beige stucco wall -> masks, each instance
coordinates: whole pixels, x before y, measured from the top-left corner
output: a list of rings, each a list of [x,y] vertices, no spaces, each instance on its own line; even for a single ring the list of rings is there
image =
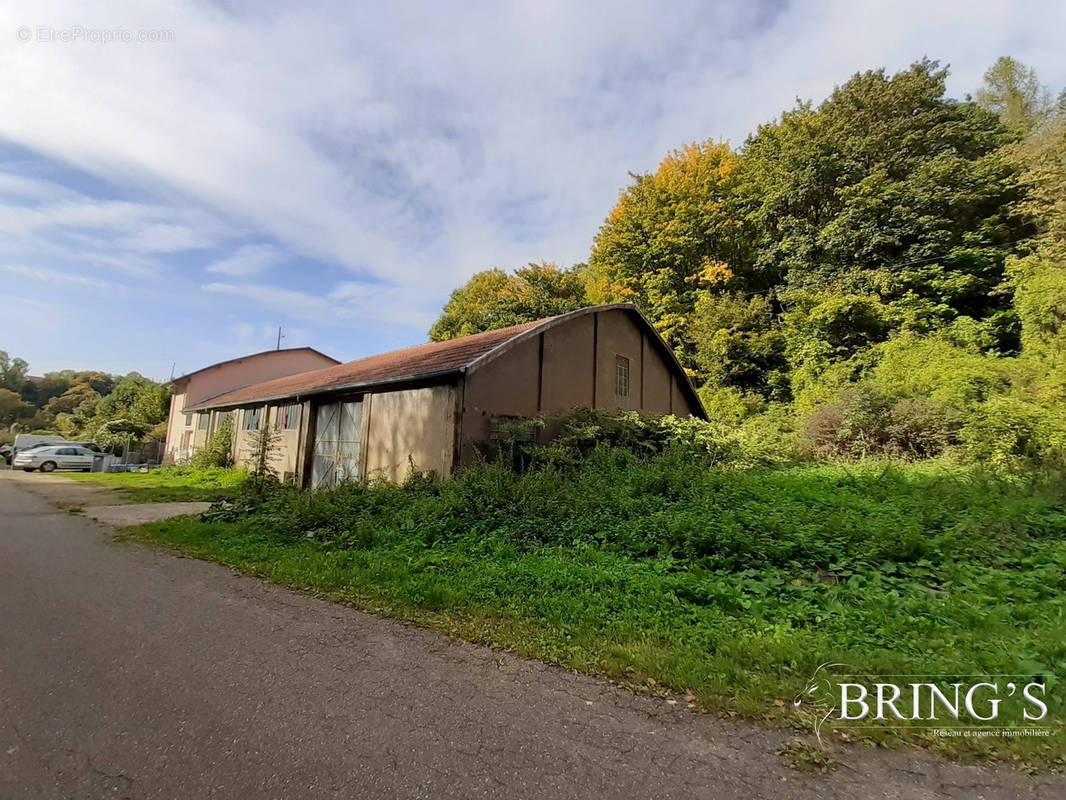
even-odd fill
[[[174,382],[164,453],[164,463],[175,463],[188,457],[191,448],[184,447],[185,424],[182,410],[188,406],[194,406],[205,399],[229,390],[268,380],[335,365],[333,360],[321,354],[305,350],[281,350],[257,354],[216,365]],[[195,414],[193,417],[192,453],[205,444],[209,432],[199,430]],[[235,442],[234,454],[244,445],[243,437],[238,435]]]
[[[593,407],[594,401],[593,373],[595,326],[593,315],[588,314],[551,329],[543,335],[544,360],[540,391],[541,403],[531,413],[562,413],[577,406]],[[537,364],[533,364],[524,372],[516,370],[512,373],[505,355],[495,364],[487,365],[488,374],[474,374],[467,408],[483,409],[488,413],[520,413],[492,411],[506,406],[485,403],[483,388],[486,384],[498,382],[509,385],[512,395],[529,395],[530,380],[535,387],[537,380]]]
[[[279,479],[291,479],[297,471],[300,458],[300,436],[301,428],[290,430],[277,430],[278,440],[270,462]],[[255,430],[244,430],[244,415],[249,409],[239,409],[234,412],[233,420],[234,426],[234,465],[251,468],[253,459],[253,438]],[[261,426],[266,425],[276,428],[278,418],[279,406],[265,406],[261,416]],[[306,410],[301,409],[301,424]]]
[[[193,437],[193,450],[198,450],[203,447],[207,440],[209,435],[209,430],[205,427],[201,427],[204,420],[210,421],[210,412],[200,412],[193,415],[194,436]]]
[[[183,438],[186,428],[184,415],[182,411],[186,404],[186,395],[185,391],[186,383],[174,383],[167,423],[167,433],[163,457],[164,463],[172,464],[184,460],[187,454],[182,451]]]
[[[291,479],[297,470],[297,465],[300,461],[300,428],[289,431],[278,431],[278,441],[270,462],[279,480]],[[254,456],[252,438],[256,431],[244,430],[244,413],[250,409],[238,409],[233,414],[233,465],[251,468]],[[260,428],[265,425],[277,427],[278,405],[263,406],[263,412],[260,418]],[[305,409],[301,414],[307,413]]]
[[[595,370],[596,390],[596,408],[606,410],[644,410],[641,403],[642,361],[642,332],[629,315],[621,312],[602,312],[597,315],[597,354]],[[628,397],[616,397],[616,356],[628,357],[630,364],[630,389]],[[656,355],[655,360],[662,362]]]
[[[297,466],[299,457],[300,431],[299,427],[289,430],[278,430],[279,437],[277,450],[271,463],[276,472],[279,479],[292,478],[298,470]],[[280,406],[271,406],[269,410],[269,424],[276,427],[278,423],[278,417]],[[302,427],[304,411],[302,407],[300,421]]]
[[[163,459],[166,464],[181,463],[188,460],[191,455],[204,446],[209,435],[209,430],[200,428],[202,417],[207,416],[207,411],[188,414],[191,425],[186,422],[186,414],[181,410],[186,404],[186,394],[183,392],[172,395],[168,419],[166,440]]]
[[[188,378],[186,391],[190,400],[189,405],[194,405],[208,398],[230,390],[281,377],[335,365],[334,361],[323,355],[305,350],[281,350],[258,354],[212,366],[194,374]]]
[[[452,470],[455,441],[456,407],[456,386],[440,385],[430,387],[364,395],[363,408],[365,437],[363,444],[363,475],[369,478],[384,477],[398,482],[406,478],[412,466],[419,471],[434,471],[439,476],[448,476]]]
[[[250,412],[252,408],[234,410],[232,420],[234,435],[232,451],[235,466],[249,467],[251,463],[251,437],[253,432],[244,428],[246,413]]]
[[[672,412],[671,403],[671,370],[664,360],[652,352],[648,352],[649,348],[645,342],[644,362],[642,366],[641,381],[640,386],[643,393],[643,410],[651,414],[668,414]]]
[[[468,463],[475,458],[478,444],[489,440],[492,416],[533,416],[537,414],[561,414],[580,406],[606,410],[628,409],[657,414],[691,415],[695,410],[685,398],[670,365],[642,327],[624,310],[613,310],[584,315],[562,323],[522,343],[468,374],[464,385],[463,400],[461,462]],[[626,398],[616,396],[616,356],[630,359],[630,393]]]

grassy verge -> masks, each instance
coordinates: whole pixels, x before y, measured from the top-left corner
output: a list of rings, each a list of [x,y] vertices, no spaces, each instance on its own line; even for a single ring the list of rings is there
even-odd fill
[[[164,467],[145,473],[55,473],[79,482],[99,485],[115,490],[131,502],[215,501],[235,498],[247,477],[247,472],[235,469],[197,469],[182,467]]]
[[[679,459],[637,460],[616,452],[596,452],[583,468],[564,475],[548,471],[518,477],[489,467],[472,470],[443,485],[349,487],[326,493],[279,492],[253,508],[241,507],[210,522],[185,517],[130,530],[131,535],[235,567],[289,586],[591,673],[615,677],[633,685],[691,691],[702,708],[751,716],[784,725],[798,724],[791,703],[820,663],[839,660],[869,674],[1022,674],[1041,677],[1048,687],[1049,717],[1058,728],[1050,738],[935,739],[927,731],[903,729],[846,734],[886,744],[913,741],[961,758],[996,757],[1039,768],[1066,765],[1060,678],[1066,668],[1066,494],[1056,475],[998,478],[970,470],[930,467],[811,468],[749,472],[708,471]]]

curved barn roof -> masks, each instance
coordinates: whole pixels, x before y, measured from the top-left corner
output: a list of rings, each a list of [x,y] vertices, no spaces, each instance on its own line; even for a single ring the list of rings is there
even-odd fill
[[[644,330],[678,377],[678,383],[693,407],[705,418],[702,405],[692,385],[673,352],[646,318],[630,303],[590,307],[548,318],[441,342],[432,342],[368,357],[345,363],[275,379],[225,392],[189,407],[185,411],[197,411],[244,406],[260,403],[299,399],[331,392],[381,389],[391,384],[440,380],[471,372],[504,354],[521,342],[577,317],[607,311],[620,311],[631,315]]]
[[[313,348],[305,346],[304,347],[284,348],[274,349],[237,357],[212,364],[171,379],[166,384],[175,384],[207,371],[241,362],[274,358],[280,353],[286,353],[305,352],[317,355],[336,364],[341,364],[338,360]]]

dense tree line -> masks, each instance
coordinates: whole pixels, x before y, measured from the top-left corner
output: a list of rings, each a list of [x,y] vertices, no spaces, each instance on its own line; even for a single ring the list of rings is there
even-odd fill
[[[548,264],[480,273],[454,292],[430,336],[442,339],[522,322],[594,303],[632,301],[653,321],[687,367],[714,417],[738,422],[757,417],[804,428],[809,445],[840,454],[894,451],[926,456],[956,445],[979,458],[1060,458],[1066,447],[1066,340],[1066,93],[1055,100],[1032,70],[1007,57],[991,66],[974,98],[952,99],[945,94],[947,70],[926,59],[893,76],[880,69],[855,75],[819,104],[804,101],[756,130],[738,150],[715,140],[692,144],[669,153],[654,173],[633,175],[594,239],[589,262],[566,270]]]
[[[0,429],[6,429],[7,439],[18,433],[56,433],[73,440],[93,441],[105,448],[119,447],[130,441],[160,440],[165,437],[165,424],[169,408],[170,389],[135,373],[117,376],[97,371],[81,371],[67,370],[48,373],[42,377],[28,377],[29,364],[23,359],[10,357],[5,351],[0,351]]]

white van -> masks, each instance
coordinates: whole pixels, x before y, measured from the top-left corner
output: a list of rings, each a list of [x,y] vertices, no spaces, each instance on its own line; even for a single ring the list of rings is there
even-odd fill
[[[49,445],[68,444],[67,440],[63,436],[55,435],[17,434],[13,444],[13,456],[22,451],[35,447],[43,445]]]

